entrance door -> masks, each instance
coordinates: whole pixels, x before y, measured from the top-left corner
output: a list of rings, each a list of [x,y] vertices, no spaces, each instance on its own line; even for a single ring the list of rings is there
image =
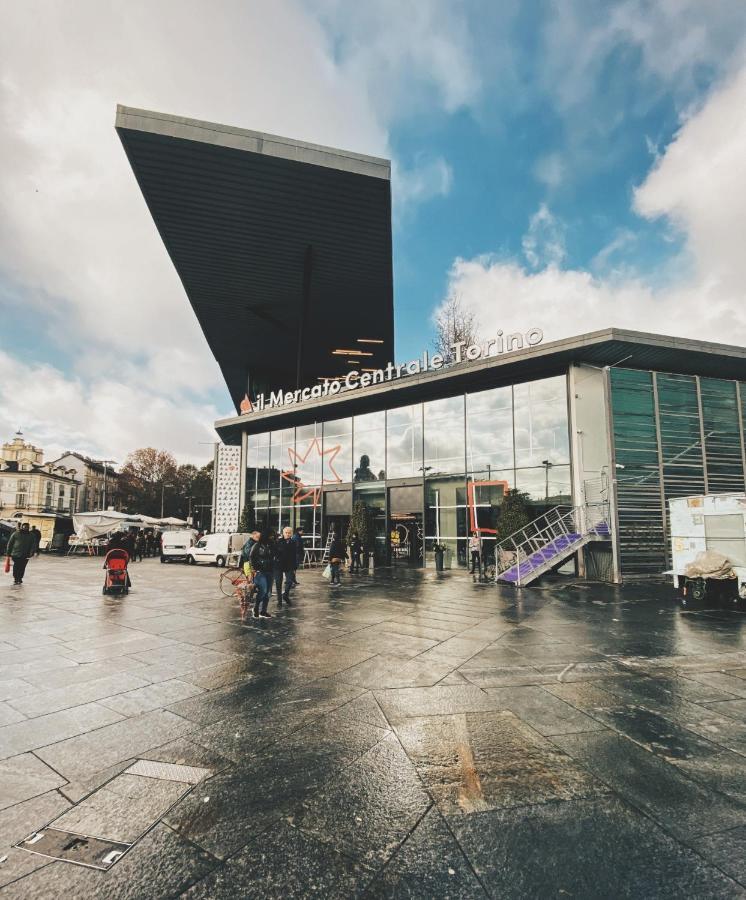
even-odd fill
[[[328,536],[332,531],[338,538],[346,539],[351,515],[352,497],[352,490],[340,490],[338,491],[324,491],[324,541],[328,540]]]
[[[402,565],[418,567],[423,565],[423,489],[421,485],[390,487],[389,492],[388,538],[390,559],[392,566]]]

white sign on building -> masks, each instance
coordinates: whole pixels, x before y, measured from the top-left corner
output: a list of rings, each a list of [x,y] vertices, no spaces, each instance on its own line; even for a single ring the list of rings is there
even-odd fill
[[[216,454],[214,480],[214,486],[213,533],[231,533],[237,531],[240,514],[240,476],[241,446],[218,444]]]

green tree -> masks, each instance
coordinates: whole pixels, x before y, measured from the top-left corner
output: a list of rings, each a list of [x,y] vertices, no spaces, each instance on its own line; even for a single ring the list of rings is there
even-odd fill
[[[130,453],[127,457],[120,473],[119,485],[128,511],[153,516],[160,516],[161,492],[163,489],[165,515],[171,515],[169,501],[177,473],[177,462],[171,453],[153,448],[141,448]]]
[[[534,518],[530,506],[530,499],[528,494],[517,489],[511,489],[505,493],[501,507],[498,525],[498,540],[503,541],[522,529]]]
[[[238,531],[244,533],[250,532],[253,528],[255,523],[254,520],[254,513],[253,506],[247,502],[244,506],[239,520]]]
[[[365,551],[369,551],[373,549],[373,537],[371,517],[370,511],[367,505],[362,501],[359,500],[354,503],[346,537],[348,542],[352,534],[357,533]]]

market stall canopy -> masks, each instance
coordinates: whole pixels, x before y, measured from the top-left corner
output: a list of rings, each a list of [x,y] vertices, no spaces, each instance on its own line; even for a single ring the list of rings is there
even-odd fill
[[[83,541],[105,536],[119,530],[125,530],[131,527],[140,527],[143,523],[143,517],[109,510],[105,511],[80,513],[73,516],[73,524],[78,540]]]
[[[218,362],[237,410],[246,392],[296,389],[349,370],[347,356],[366,367],[379,368],[393,358],[394,342],[390,161],[268,134],[119,105],[115,127],[159,233],[175,267],[210,348]]]

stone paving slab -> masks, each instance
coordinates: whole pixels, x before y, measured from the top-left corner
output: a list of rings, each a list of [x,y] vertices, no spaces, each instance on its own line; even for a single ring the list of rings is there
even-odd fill
[[[21,591],[0,584],[0,718],[0,808],[0,898],[67,896],[78,898],[267,897],[463,898],[506,897],[745,897],[746,795],[746,615],[730,612],[680,613],[665,585],[615,587],[554,580],[523,591],[476,584],[456,571],[443,574],[381,569],[373,576],[345,577],[333,592],[316,571],[302,571],[293,608],[273,610],[272,620],[242,623],[235,601],[220,594],[214,567],[161,566],[155,559],[132,566],[133,590],[126,598],[102,598],[100,560],[43,557],[35,562]],[[82,827],[100,814],[117,835],[128,835],[125,807],[138,804],[157,817],[171,798],[117,794],[138,757],[211,771],[107,872],[95,872],[14,849],[9,845],[62,813]]]

